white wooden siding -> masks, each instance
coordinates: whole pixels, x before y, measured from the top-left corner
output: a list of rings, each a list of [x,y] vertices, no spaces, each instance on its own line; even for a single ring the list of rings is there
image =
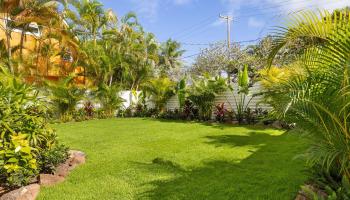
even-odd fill
[[[225,104],[226,109],[231,110],[236,110],[235,97],[238,102],[240,97],[236,88],[238,88],[234,86],[233,85],[234,91],[228,90],[217,96],[215,100],[214,106],[223,103]],[[264,110],[271,110],[271,108],[269,105],[265,104],[262,103],[262,96],[255,96],[251,101],[249,104],[250,109],[261,108]],[[178,98],[177,96],[173,96],[167,103],[167,109],[169,110],[173,110],[177,108],[179,108],[179,103]],[[246,102],[248,102],[252,95],[257,94],[261,91],[261,87],[259,83],[258,83],[254,85],[249,89],[250,92],[247,98],[246,97]],[[215,110],[214,108],[213,111]]]

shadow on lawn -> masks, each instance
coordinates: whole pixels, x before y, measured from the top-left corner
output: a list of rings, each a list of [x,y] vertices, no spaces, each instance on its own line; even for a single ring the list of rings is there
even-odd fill
[[[143,120],[166,123],[171,124],[198,124],[218,129],[223,130],[234,127],[245,127],[249,129],[250,130],[263,130],[268,128],[273,129],[275,129],[274,128],[262,125],[248,125],[230,124],[226,124],[214,122],[200,121],[179,120],[172,120],[153,118],[143,118]]]
[[[146,184],[150,184],[154,189],[138,195],[140,199],[152,199],[156,200],[163,199],[203,200],[240,199],[293,199],[298,191],[299,187],[307,178],[304,168],[304,161],[293,159],[299,154],[306,149],[306,144],[301,142],[299,137],[287,133],[279,136],[273,136],[266,134],[252,132],[246,136],[231,135],[211,136],[206,137],[208,145],[214,145],[217,147],[226,147],[231,148],[249,145],[256,146],[260,148],[249,157],[236,163],[220,160],[214,160],[204,163],[204,166],[189,170],[185,170],[180,167],[165,165],[162,169],[174,175],[174,179],[154,181]],[[151,173],[155,173],[162,165],[154,164],[140,164],[139,167],[143,167]],[[156,167],[158,169],[153,171]]]

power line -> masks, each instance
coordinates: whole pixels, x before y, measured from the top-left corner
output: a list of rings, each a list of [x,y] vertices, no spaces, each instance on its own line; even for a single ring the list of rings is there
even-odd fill
[[[180,42],[181,45],[192,46],[208,46],[218,44],[220,44],[220,42],[218,43],[213,42],[211,43],[192,43]],[[260,40],[264,38],[262,37],[258,37],[260,38],[250,40],[236,41],[231,41],[232,43],[237,44],[241,44],[255,42]]]
[[[178,39],[186,39],[193,35],[195,35],[200,32],[203,32],[212,27],[212,25],[216,20],[216,18],[209,21],[207,19],[207,23],[206,24],[204,23],[200,24],[200,26],[199,27],[195,27],[190,31],[186,32],[181,35],[179,35],[179,36],[175,38]]]
[[[256,38],[258,39],[246,40],[234,42],[231,42],[235,44],[240,44],[256,42],[260,41],[260,40],[264,38]],[[184,44],[193,45],[208,45],[206,46],[210,45],[221,44],[219,43],[201,43],[203,44],[197,43],[186,43]],[[201,52],[187,56],[180,58],[182,59],[186,59],[194,57],[199,55],[203,52],[201,50]],[[223,44],[222,42],[223,46],[219,46],[211,50],[213,51],[218,50],[216,49],[223,48],[224,46],[224,42]],[[183,44],[182,42],[181,44]]]
[[[194,30],[198,27],[203,26],[201,25],[205,24],[214,18],[216,18],[216,15],[211,15],[213,16],[210,16],[199,22],[186,28],[181,31],[178,32],[174,34],[174,37],[178,37],[179,35],[179,37],[183,35],[187,32],[190,32]]]

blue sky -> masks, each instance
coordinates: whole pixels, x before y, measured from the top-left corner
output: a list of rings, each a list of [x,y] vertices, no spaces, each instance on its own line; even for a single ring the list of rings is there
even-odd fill
[[[188,45],[191,44],[206,44],[226,40],[226,23],[219,19],[219,14],[232,16],[234,19],[231,30],[231,41],[240,41],[253,40],[259,38],[268,34],[274,26],[283,24],[289,13],[296,12],[303,9],[324,9],[331,10],[349,5],[350,7],[350,0],[101,0],[106,8],[111,8],[119,17],[125,15],[128,11],[133,11],[137,13],[139,20],[144,27],[146,31],[154,33],[160,42],[164,41],[171,38],[183,43],[183,47],[186,51],[184,57],[190,56],[199,52],[201,48],[205,48],[207,45]],[[189,63],[193,60],[194,56],[184,59]]]

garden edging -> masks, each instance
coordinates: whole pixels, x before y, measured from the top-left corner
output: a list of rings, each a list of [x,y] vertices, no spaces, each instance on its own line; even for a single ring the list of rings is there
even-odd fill
[[[69,158],[63,163],[57,167],[54,174],[41,174],[29,185],[20,188],[15,190],[9,191],[1,195],[2,188],[0,188],[0,200],[34,200],[38,197],[40,190],[41,186],[47,187],[55,185],[59,183],[62,183],[72,170],[81,165],[85,163],[86,159],[86,156],[84,152],[73,150],[69,151]]]

